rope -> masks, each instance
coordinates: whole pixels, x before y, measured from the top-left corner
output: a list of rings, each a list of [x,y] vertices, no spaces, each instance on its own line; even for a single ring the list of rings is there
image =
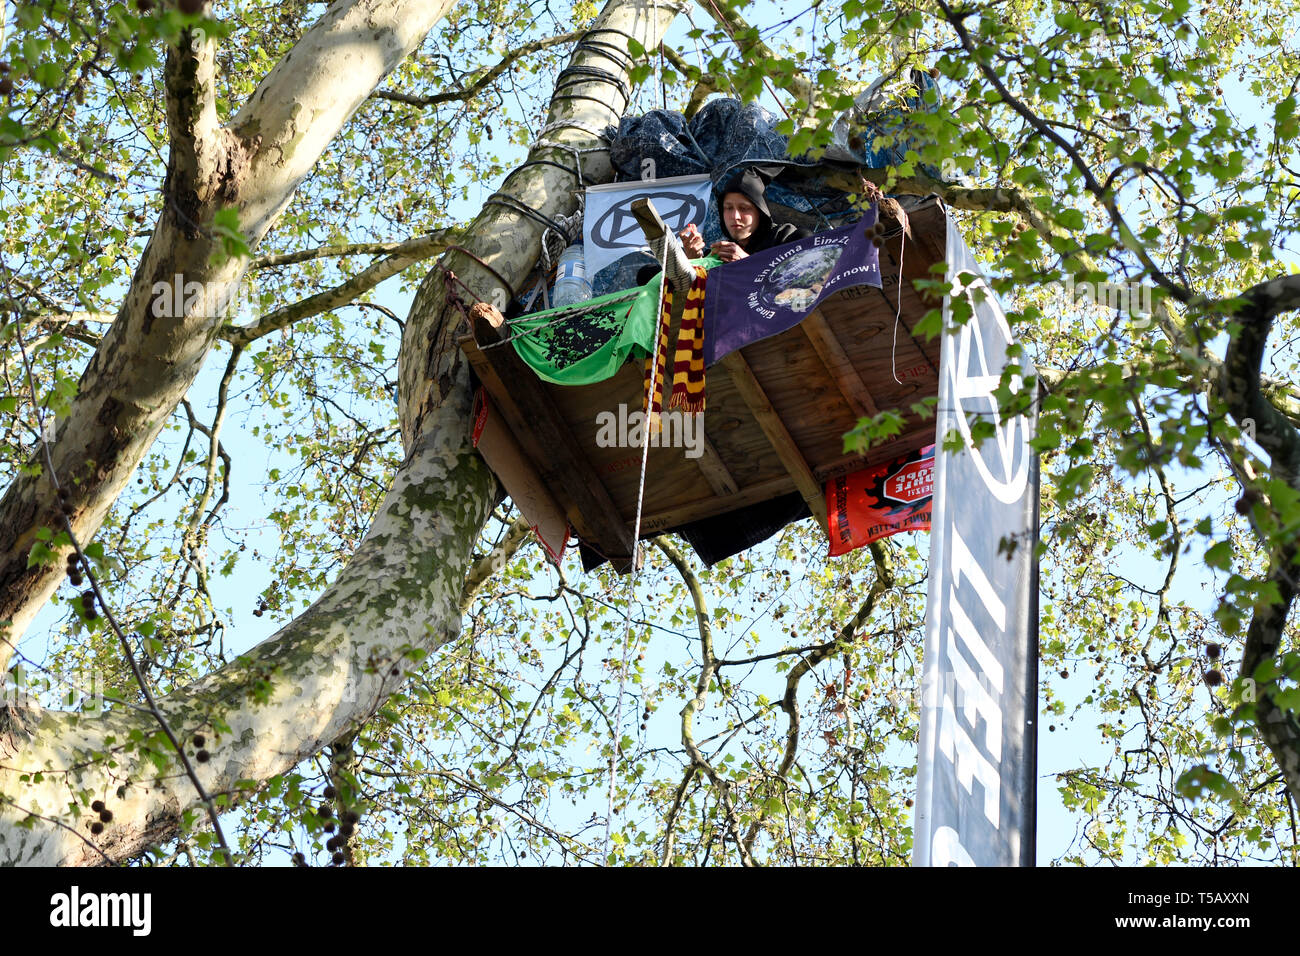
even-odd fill
[[[605,843],[606,859],[610,850],[614,795],[616,780],[616,765],[621,743],[621,725],[629,646],[632,638],[631,606],[635,596],[635,587],[640,568],[639,543],[651,431],[647,414],[643,424],[642,452],[633,535],[632,569],[629,578],[629,592],[625,607],[625,630],[614,726],[615,737],[610,757]],[[657,315],[662,315],[667,283],[666,271],[669,243],[665,242],[660,264],[661,279]],[[658,368],[659,348],[653,351],[651,372],[644,408],[649,409]]]
[[[598,67],[578,65],[568,67],[559,74],[554,88],[556,92],[578,84],[591,83],[606,83],[616,87],[624,97],[625,107],[630,100],[630,92],[624,80],[616,74]]]
[[[529,159],[519,165],[514,172],[516,172],[530,166],[541,165],[549,165],[576,176],[581,184],[582,175],[580,167],[576,168],[570,167],[553,160],[543,159]],[[553,144],[558,146],[561,144]]]
[[[574,47],[575,52],[583,51],[607,58],[614,62],[624,71],[629,71],[634,64],[632,59],[625,49],[621,49],[610,42],[582,39]]]
[[[553,130],[567,128],[578,129],[604,141],[609,142],[603,130],[598,130],[592,127],[569,120],[557,120],[542,128],[537,134],[538,138]],[[599,147],[593,149],[604,149],[608,147]],[[547,144],[551,145],[563,145],[561,144]],[[583,151],[593,151],[589,149]]]
[[[906,229],[902,229],[899,234],[900,242],[900,250],[898,268],[898,287],[896,293],[897,308],[893,330],[893,343],[891,349],[891,372],[896,383],[903,384],[896,374],[896,349],[898,325],[901,321],[901,295],[903,272],[903,260],[905,245]],[[879,210],[876,215],[879,217]]]
[[[484,205],[499,205],[530,217],[544,226],[560,231],[566,231],[564,226],[537,210],[527,205],[517,198],[506,193],[498,192],[486,199]]]
[[[471,251],[459,245],[448,245],[445,250],[459,252],[471,259],[494,276],[509,294],[512,300],[518,297],[511,283],[507,280],[494,268]],[[473,292],[468,286],[464,286],[478,302],[486,301]],[[438,265],[442,264],[441,258]]]

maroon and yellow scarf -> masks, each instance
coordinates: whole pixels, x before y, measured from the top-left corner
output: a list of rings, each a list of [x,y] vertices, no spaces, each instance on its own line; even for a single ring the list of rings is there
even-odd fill
[[[677,339],[673,367],[672,391],[668,408],[679,408],[688,413],[704,412],[705,406],[705,385],[703,308],[707,270],[695,265],[695,277],[688,291]],[[669,285],[665,290],[659,326],[658,355],[647,358],[645,369],[645,389],[651,396],[647,417],[651,428],[657,431],[663,399],[664,370],[667,363],[673,291]],[[651,392],[651,374],[657,365],[657,371]]]

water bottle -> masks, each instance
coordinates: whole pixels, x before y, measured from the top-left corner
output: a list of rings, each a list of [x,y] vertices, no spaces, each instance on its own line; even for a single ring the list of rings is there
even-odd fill
[[[585,265],[584,248],[582,243],[575,243],[566,247],[558,259],[556,277],[551,300],[552,307],[568,306],[590,299],[592,295],[592,286],[587,274]]]

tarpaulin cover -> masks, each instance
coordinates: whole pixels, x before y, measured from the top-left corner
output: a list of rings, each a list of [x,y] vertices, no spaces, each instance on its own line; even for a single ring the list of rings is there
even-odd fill
[[[817,163],[793,160],[787,156],[787,138],[775,129],[781,119],[757,104],[744,104],[735,99],[719,98],[707,102],[689,121],[679,112],[655,110],[641,116],[623,117],[617,127],[607,127],[604,135],[609,139],[611,160],[621,181],[707,173],[718,186],[740,165],[779,163],[815,167]],[[789,191],[768,197],[783,204],[793,198],[796,208],[810,208],[807,202]],[[834,161],[858,161],[847,151],[831,151],[824,159]],[[780,193],[780,184],[773,187]]]
[[[910,137],[918,131],[908,115],[923,111],[933,112],[938,109],[939,93],[937,82],[926,71],[912,69],[908,77],[895,77],[892,82],[882,77],[856,98],[854,106],[837,120],[833,128],[833,141],[838,148],[845,150],[871,169],[904,163],[908,151],[920,145]],[[940,176],[939,170],[923,165],[923,171],[936,178]],[[935,98],[933,103],[927,104],[924,97],[932,91]]]
[[[863,232],[877,221],[875,207],[859,222],[792,242],[720,266],[711,272],[704,319],[705,365],[710,366],[726,355],[749,344],[793,328],[830,295],[853,286],[881,287],[878,251]]]
[[[888,463],[833,479],[825,485],[831,556],[838,556],[897,533],[930,528],[933,484],[934,445],[929,446]]]

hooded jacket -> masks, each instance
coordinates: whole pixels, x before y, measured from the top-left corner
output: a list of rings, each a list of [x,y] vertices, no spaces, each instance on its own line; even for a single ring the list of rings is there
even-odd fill
[[[753,168],[744,170],[729,180],[718,192],[718,205],[722,230],[727,239],[740,245],[750,255],[793,240],[807,237],[811,233],[790,223],[777,224],[773,222],[765,196],[766,186],[763,180]],[[721,215],[722,205],[726,195],[733,192],[741,194],[755,206],[759,214],[759,224],[746,242],[740,243],[731,236],[725,220]]]

